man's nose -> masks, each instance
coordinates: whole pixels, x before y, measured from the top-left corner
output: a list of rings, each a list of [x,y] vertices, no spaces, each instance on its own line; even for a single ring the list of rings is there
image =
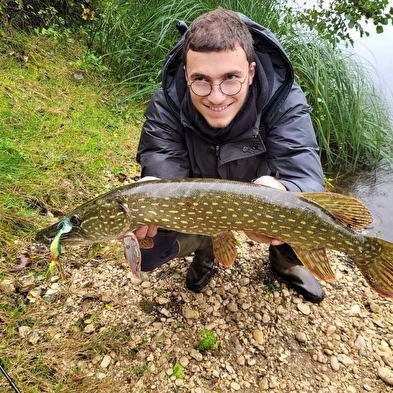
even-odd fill
[[[226,96],[226,95],[222,93],[221,89],[219,84],[212,84],[212,89],[208,97],[211,102],[221,102]]]

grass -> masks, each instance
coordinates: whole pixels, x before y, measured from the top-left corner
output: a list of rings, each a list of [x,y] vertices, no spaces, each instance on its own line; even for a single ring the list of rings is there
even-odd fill
[[[4,247],[4,238],[9,248],[12,235],[27,235],[20,228],[31,229],[31,219],[41,225],[46,223],[38,216],[40,211],[61,214],[75,205],[118,184],[117,175],[123,173],[130,177],[138,175],[139,169],[134,159],[144,109],[129,103],[114,107],[115,97],[101,90],[102,79],[108,76],[104,70],[80,62],[84,50],[75,39],[65,38],[64,43],[55,45],[51,37],[27,36],[12,47],[4,45],[1,54],[2,69],[0,73],[0,84],[5,92],[4,99],[0,100],[0,208],[1,224],[0,242],[6,255],[8,251]],[[82,81],[75,80],[74,75],[78,70],[84,77]]]

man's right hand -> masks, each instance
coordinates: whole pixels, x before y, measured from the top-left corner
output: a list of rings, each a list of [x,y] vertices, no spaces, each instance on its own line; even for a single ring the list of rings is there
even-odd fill
[[[139,227],[133,231],[135,235],[138,239],[142,239],[146,237],[154,237],[157,233],[157,231],[158,227],[154,225],[146,225]]]

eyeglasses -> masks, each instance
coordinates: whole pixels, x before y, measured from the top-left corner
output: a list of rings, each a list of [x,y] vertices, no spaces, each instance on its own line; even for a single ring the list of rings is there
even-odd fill
[[[234,96],[240,92],[248,76],[247,74],[243,81],[236,79],[226,79],[218,84],[214,84],[204,81],[195,81],[187,84],[194,94],[200,97],[205,97],[210,95],[213,89],[213,86],[217,86],[222,93],[227,96]]]

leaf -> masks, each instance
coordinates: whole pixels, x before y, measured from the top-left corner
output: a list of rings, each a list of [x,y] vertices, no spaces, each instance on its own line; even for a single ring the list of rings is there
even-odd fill
[[[19,254],[18,258],[20,261],[20,263],[19,264],[14,266],[14,269],[17,270],[21,270],[25,268],[26,267],[31,264],[31,259],[29,254],[28,253],[24,253],[20,255]]]

